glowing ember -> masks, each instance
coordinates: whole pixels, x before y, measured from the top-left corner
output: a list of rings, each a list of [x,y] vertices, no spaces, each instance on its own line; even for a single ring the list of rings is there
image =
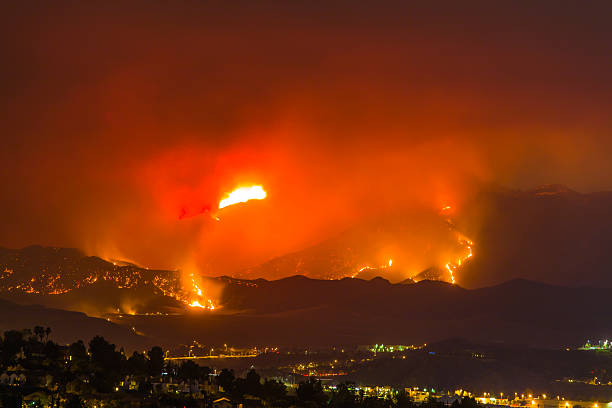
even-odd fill
[[[197,298],[192,300],[187,306],[211,310],[215,310],[215,306],[211,299],[203,296],[203,291],[196,281],[196,280],[193,274],[190,274],[192,286],[192,292]]]
[[[474,244],[472,241],[456,231],[457,233],[457,239],[459,243],[462,247],[467,249],[467,253],[464,255],[459,257],[456,262],[450,261],[446,263],[445,267],[449,274],[451,279],[451,283],[454,284],[456,283],[455,274],[458,268],[462,266],[468,260],[473,256],[472,248]],[[448,218],[447,221],[451,229],[455,230],[454,224],[450,218]],[[446,206],[441,209],[441,213],[451,210],[452,206]]]
[[[459,258],[456,263],[448,262],[445,266],[449,273],[451,278],[451,283],[455,285],[455,279],[454,272],[473,256],[472,247],[474,243],[470,240],[460,236],[458,238],[460,244],[467,249],[467,254]]]
[[[191,303],[188,305],[191,307],[196,307],[204,309],[213,310],[215,309],[215,307],[212,302],[212,301],[208,299],[206,305],[202,305],[199,301],[195,300]]]
[[[360,268],[357,272],[350,276],[351,278],[355,278],[358,274],[366,270],[380,269],[383,270],[392,266],[393,262],[392,258],[391,260],[390,258],[386,265],[384,264],[377,268],[368,266],[367,265]]]
[[[267,194],[261,185],[254,185],[256,186],[244,187],[240,187],[229,193],[227,197],[221,200],[219,204],[219,209],[225,208],[225,207],[240,203],[243,203],[253,199],[257,199],[260,200],[266,198]]]
[[[454,284],[455,284],[455,281],[453,269],[454,267],[449,264],[451,263],[447,263],[446,265],[446,269],[447,269],[450,275],[451,279],[451,283]]]

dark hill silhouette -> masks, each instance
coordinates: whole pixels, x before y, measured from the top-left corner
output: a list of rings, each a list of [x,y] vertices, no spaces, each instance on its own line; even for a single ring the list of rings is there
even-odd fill
[[[495,190],[482,193],[472,202],[466,205],[457,220],[457,227],[475,241],[475,256],[460,272],[459,283],[467,287],[479,287],[496,284],[516,278],[520,278],[571,286],[597,286],[612,287],[612,239],[612,192],[582,194],[560,185],[538,187],[530,192]]]
[[[413,281],[432,280],[446,281],[450,281],[449,272],[445,269],[438,267],[430,267],[413,277]]]
[[[52,339],[61,344],[68,344],[77,340],[81,339],[87,342],[96,335],[101,335],[111,342],[124,347],[129,350],[138,349],[149,346],[153,344],[150,339],[136,334],[130,328],[115,324],[102,319],[89,317],[83,313],[48,308],[37,305],[21,305],[5,300],[0,300],[0,331],[19,330],[36,326],[50,327],[52,331]]]
[[[210,279],[224,283],[220,310],[209,312],[193,309],[181,314],[125,316],[117,321],[128,327],[135,327],[156,342],[169,345],[190,343],[195,339],[204,344],[329,346],[335,344],[357,345],[379,343],[412,344],[428,343],[453,337],[461,337],[472,341],[518,343],[549,347],[581,344],[588,338],[612,338],[612,322],[609,318],[609,300],[612,296],[612,289],[584,287],[565,287],[517,279],[498,285],[471,290],[439,281],[423,281],[412,284],[393,284],[381,277],[368,280],[346,278],[339,280],[317,280],[298,275],[274,281],[259,279],[252,281],[223,277]],[[60,304],[63,298],[73,297],[72,303],[91,297],[105,298],[110,282],[101,282],[61,295],[28,295],[27,301],[31,303],[50,299]],[[37,324],[52,325],[61,319],[42,319],[48,309],[37,306],[25,320],[13,319],[24,312],[7,306],[6,322],[20,327]],[[66,329],[80,330],[81,323],[66,318]],[[125,293],[138,295],[140,289],[134,288]]]
[[[609,299],[612,294],[612,289],[574,288],[549,285],[523,280],[517,280],[496,286],[471,290],[437,281],[423,281],[412,285],[392,284],[382,278],[369,281],[356,279],[330,280],[315,280],[298,276],[274,281],[259,280],[257,286],[227,285],[223,297],[223,309],[214,313],[196,311],[169,319],[152,316],[126,317],[125,324],[134,324],[148,334],[164,342],[197,340],[206,344],[239,344],[323,346],[346,344],[422,344],[454,337],[461,337],[472,341],[530,345],[555,348],[581,344],[588,338],[608,338],[612,336],[612,323],[609,318]]]

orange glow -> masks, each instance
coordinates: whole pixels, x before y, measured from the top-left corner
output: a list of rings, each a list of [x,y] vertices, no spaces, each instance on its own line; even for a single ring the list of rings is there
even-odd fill
[[[367,265],[360,268],[357,272],[350,276],[351,278],[355,278],[358,274],[366,270],[378,269],[383,270],[391,267],[393,263],[393,259],[389,259],[389,261],[385,264],[384,264],[377,268],[375,267],[371,267]]]
[[[472,249],[473,243],[472,241],[461,234],[457,232],[457,240],[461,246],[467,249],[467,253],[464,255],[459,257],[456,262],[449,261],[445,264],[445,268],[449,273],[452,285],[456,283],[455,272],[468,260],[473,257],[473,253]],[[452,207],[447,205],[441,209],[441,213],[443,213],[451,210]],[[452,220],[448,217],[447,221],[451,227],[451,229],[455,229],[454,228]]]
[[[215,308],[211,301],[209,299],[207,305],[202,305],[199,301],[195,300],[193,302],[188,305],[191,307],[196,307],[204,309],[214,310]]]
[[[248,187],[240,187],[229,193],[227,197],[221,200],[219,204],[219,209],[225,208],[225,207],[240,203],[243,203],[253,199],[257,199],[260,200],[266,198],[267,194],[261,185],[255,185]]]
[[[196,307],[209,310],[215,310],[215,306],[213,302],[210,298],[204,296],[204,292],[200,286],[197,282],[193,274],[190,274],[192,287],[191,291],[196,299],[194,299],[187,305],[191,307]]]
[[[472,241],[461,236],[458,236],[459,243],[467,249],[467,253],[463,256],[458,259],[456,263],[450,262],[446,263],[445,267],[450,275],[452,285],[456,283],[455,273],[457,269],[463,265],[468,260],[473,257],[473,253],[472,249],[473,243]]]
[[[449,273],[451,278],[451,283],[454,284],[455,284],[455,280],[453,271],[453,267],[449,264],[451,263],[447,263],[445,266]]]
[[[612,187],[612,142],[606,136],[612,124],[605,87],[593,87],[591,83],[610,83],[608,57],[584,50],[604,50],[607,38],[600,29],[584,30],[581,24],[563,24],[581,13],[580,21],[593,22],[594,7],[559,7],[554,10],[569,17],[550,18],[542,6],[520,31],[508,16],[521,15],[521,6],[493,6],[483,15],[461,6],[441,24],[397,24],[396,16],[410,15],[415,21],[439,20],[435,6],[377,7],[373,16],[367,7],[352,7],[355,18],[337,20],[335,15],[311,25],[310,18],[326,11],[325,4],[281,2],[278,20],[263,8],[237,13],[196,1],[192,12],[178,11],[169,1],[156,8],[120,7],[122,19],[104,25],[115,6],[105,5],[102,12],[84,2],[73,8],[46,7],[43,29],[20,2],[13,2],[7,21],[19,31],[46,35],[21,35],[6,52],[18,78],[5,74],[1,80],[20,92],[3,92],[7,114],[3,124],[7,135],[24,135],[0,149],[1,162],[12,171],[3,173],[3,194],[0,244],[13,249],[40,243],[82,249],[89,255],[133,259],[154,269],[176,269],[189,262],[209,275],[236,275],[252,269],[251,278],[275,279],[296,274],[297,256],[281,268],[259,267],[269,260],[306,249],[358,225],[366,225],[382,217],[398,217],[375,234],[347,243],[333,275],[352,274],[366,264],[377,268],[393,254],[395,263],[385,276],[407,277],[433,267],[451,281],[443,265],[457,263],[468,249],[458,246],[443,223],[428,222],[429,216],[462,214],[480,248],[498,244],[483,237],[506,227],[506,223],[493,224],[497,201],[486,201],[490,190],[507,187],[511,191],[558,179],[586,192]],[[502,245],[507,251],[489,254],[470,274],[470,287],[521,275],[508,269],[514,246]],[[537,268],[542,255],[533,250],[520,261],[533,268],[533,279],[558,272]],[[482,39],[461,28],[466,21],[479,33],[493,24],[505,27]],[[543,46],[550,38],[571,37],[570,50]],[[231,190],[260,185],[259,197],[235,197]],[[298,272],[327,274],[330,268],[301,265]],[[463,262],[454,272],[457,284],[468,284]],[[482,208],[463,209],[482,198]],[[92,39],[88,28],[101,26]],[[539,40],[525,43],[526,32]],[[343,53],[347,43],[361,45]],[[195,15],[215,22],[203,24]],[[498,269],[491,266],[503,255]],[[582,75],[574,69],[579,59]],[[101,53],[109,57],[96,64]]]

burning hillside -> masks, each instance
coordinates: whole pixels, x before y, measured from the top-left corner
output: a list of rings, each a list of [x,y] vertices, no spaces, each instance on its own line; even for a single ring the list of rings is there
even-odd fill
[[[206,297],[203,284],[196,285],[195,277],[191,286],[182,282],[180,271],[156,270],[139,267],[133,264],[107,261],[97,257],[90,257],[74,249],[33,246],[18,250],[0,248],[0,292],[6,296],[17,297],[21,295],[70,297],[74,293],[97,289],[99,297],[113,298],[111,293],[129,293],[140,299],[130,299],[128,295],[118,297],[111,310],[127,313],[139,312],[131,305],[141,303],[143,298],[156,299],[155,304],[177,307],[195,306],[193,302],[199,302],[209,309],[214,309],[214,301]],[[75,300],[76,304],[84,302]],[[164,297],[169,301],[161,301]]]
[[[277,279],[293,275],[302,275],[315,279],[341,279],[347,277],[370,279],[380,275],[393,282],[419,281],[424,279],[445,281],[451,283],[461,283],[458,272],[473,255],[474,243],[458,230],[451,216],[453,212],[450,206],[446,206],[439,212],[422,209],[411,212],[394,213],[360,223],[336,236],[310,248],[273,259],[261,265],[241,272],[238,276],[251,279],[259,277]]]
[[[76,249],[48,248],[32,246],[20,250],[0,249],[0,293],[15,295],[64,295],[77,291],[95,287],[102,291],[119,290],[139,291],[139,297],[161,296],[175,300],[175,306],[214,310],[218,307],[209,292],[209,284],[204,282],[198,273],[174,270],[154,270],[143,268],[128,262],[115,260],[107,261],[95,256],[86,256]],[[218,211],[210,216],[218,220],[217,214],[224,208],[254,199],[259,200],[263,199],[268,195],[260,184],[246,187],[237,187],[218,203]],[[125,306],[126,301],[117,301],[113,308],[118,312],[134,312],[134,306]],[[189,214],[182,212],[179,218],[198,214]],[[126,303],[134,304],[139,302],[135,300]]]
[[[3,249],[0,253],[0,293],[17,300],[30,296],[29,302],[44,297],[47,305],[83,311],[96,315],[111,313],[125,314],[144,313],[175,313],[191,309],[215,310],[219,308],[222,289],[228,282],[219,283],[219,279],[203,278],[195,266],[187,267],[182,270],[154,270],[140,267],[129,262],[107,261],[97,257],[86,256],[77,250],[34,246],[18,250]],[[285,256],[249,271],[249,277],[258,278],[262,277],[271,278],[301,274],[316,279],[340,279],[346,277],[366,279],[382,276],[396,282],[412,283],[424,280],[439,280],[455,284],[458,279],[457,272],[472,255],[473,242],[458,231],[450,216],[452,209],[447,205],[440,213],[395,214],[365,223],[317,246],[298,253]],[[217,211],[210,216],[222,222],[217,216],[223,208],[265,198],[267,194],[261,185],[235,188],[219,202]]]

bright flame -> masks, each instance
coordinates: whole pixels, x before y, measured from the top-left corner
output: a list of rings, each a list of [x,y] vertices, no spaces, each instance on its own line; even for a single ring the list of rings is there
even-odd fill
[[[219,209],[221,209],[234,204],[243,203],[253,199],[256,199],[260,200],[266,198],[267,194],[261,185],[254,185],[256,186],[244,187],[240,187],[229,193],[227,197],[221,200],[219,204]]]
[[[471,240],[461,237],[458,238],[461,245],[467,248],[467,253],[463,256],[457,259],[456,263],[450,262],[446,263],[445,267],[449,273],[451,279],[451,283],[454,284],[456,283],[456,278],[455,280],[454,272],[460,267],[468,260],[473,257],[472,247],[473,243]]]
[[[195,300],[193,302],[188,305],[191,307],[197,307],[205,309],[207,309],[207,307],[201,304],[199,301]]]
[[[190,274],[192,286],[192,290],[195,295],[197,295],[198,299],[194,299],[188,305],[191,307],[196,307],[211,310],[215,310],[215,306],[211,299],[203,297],[203,292],[202,290],[196,281],[194,275]],[[204,304],[201,303],[203,300]]]
[[[463,247],[467,249],[467,253],[464,255],[459,257],[456,262],[449,261],[445,266],[445,267],[449,273],[451,279],[451,283],[454,284],[456,283],[455,275],[454,274],[458,268],[462,266],[466,261],[473,257],[472,247],[474,245],[472,241],[461,234],[457,232],[457,238],[459,242]],[[449,211],[453,207],[449,206],[446,206],[442,208],[441,212]],[[454,226],[451,219],[448,217],[447,221],[453,230]]]
[[[350,276],[351,278],[355,278],[357,275],[365,270],[380,269],[385,269],[391,267],[393,263],[393,261],[392,259],[388,259],[390,260],[385,264],[377,268],[368,266],[368,265],[361,267],[357,272]]]
[[[450,275],[451,279],[451,283],[454,284],[455,284],[455,280],[454,276],[453,267],[449,264],[451,263],[447,263],[446,265],[446,269],[447,269]]]

